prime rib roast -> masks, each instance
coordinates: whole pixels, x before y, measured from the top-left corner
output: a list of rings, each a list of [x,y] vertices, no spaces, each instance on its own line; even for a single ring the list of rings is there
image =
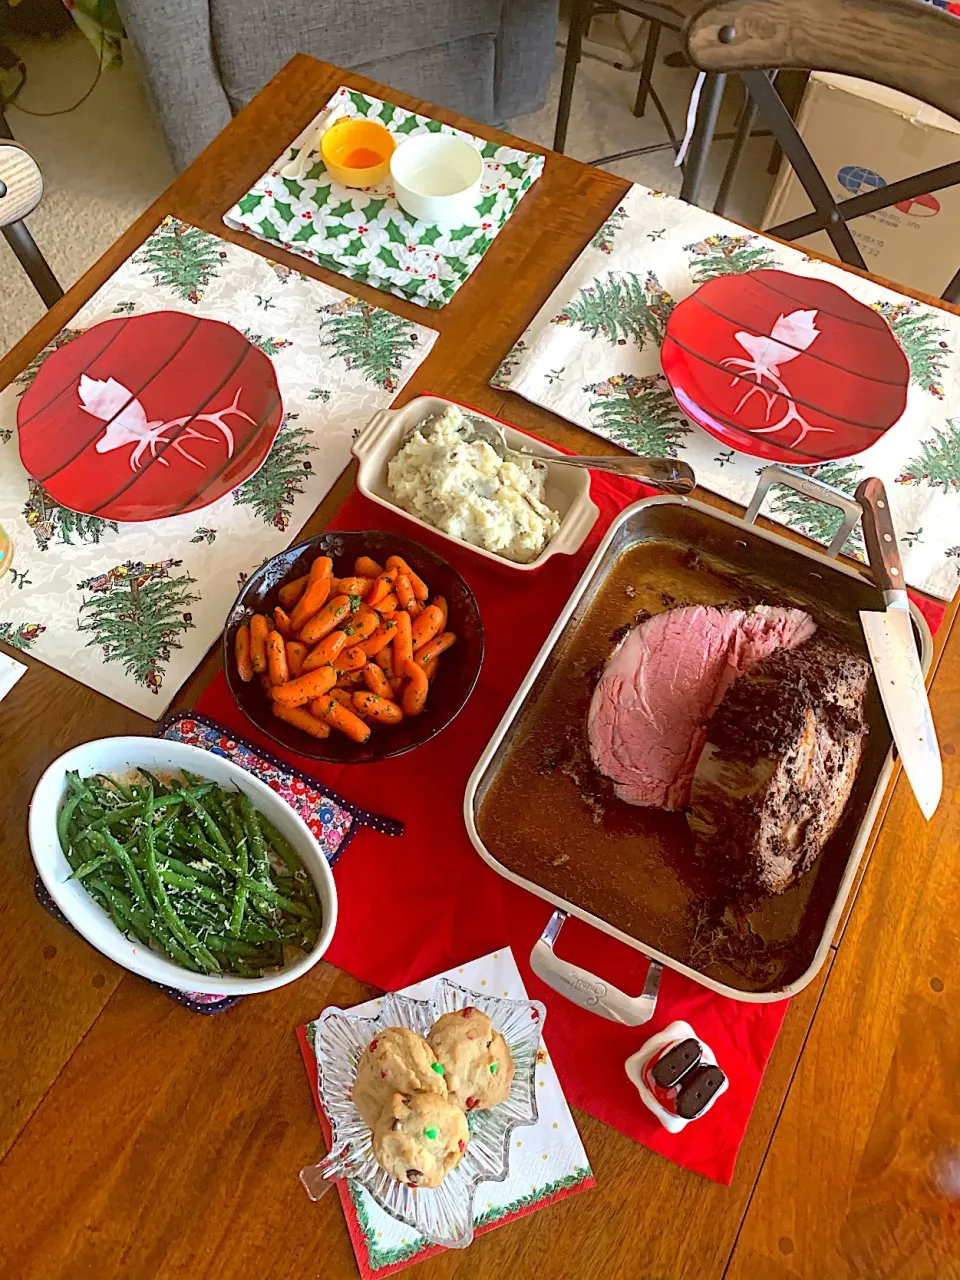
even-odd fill
[[[838,640],[821,633],[794,649],[782,649],[758,663],[733,683],[707,725],[706,741],[694,772],[687,819],[704,857],[728,866],[732,883],[778,895],[810,867],[841,819],[858,771],[868,730],[862,706],[871,672],[868,662]]]
[[[617,797],[630,804],[685,810],[701,857],[722,861],[731,888],[751,888],[767,894],[780,893],[810,866],[839,821],[858,770],[867,729],[861,706],[871,671],[868,663],[840,641],[817,631],[814,621],[802,610],[776,606],[713,608],[690,605],[651,616],[630,631],[610,657],[592,697],[587,726],[590,754],[597,769],[612,781]]]

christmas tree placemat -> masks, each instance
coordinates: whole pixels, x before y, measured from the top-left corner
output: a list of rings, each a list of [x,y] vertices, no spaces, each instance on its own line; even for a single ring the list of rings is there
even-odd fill
[[[513,1131],[509,1174],[506,1181],[481,1183],[475,1197],[474,1218],[477,1235],[493,1229],[596,1185],[585,1152],[545,1044],[541,1038],[536,1074],[537,1086],[538,1124]],[[362,1280],[383,1277],[444,1250],[428,1241],[381,1209],[364,1188],[353,1182],[337,1183]],[[498,951],[403,989],[401,994],[422,999],[431,997],[439,977],[446,977],[479,994],[526,1000],[527,993],[509,946]],[[320,1107],[314,1046],[316,1023],[298,1028],[297,1035],[326,1142],[331,1132]],[[380,1001],[375,999],[354,1007],[352,1013],[376,1015]]]
[[[666,195],[635,185],[574,264],[494,375],[493,386],[512,390],[636,454],[682,457],[694,468],[699,484],[745,506],[753,493],[763,461],[722,445],[683,415],[663,375],[659,351],[672,308],[713,277],[769,267],[834,283],[885,318],[908,359],[909,371],[905,413],[877,443],[855,456],[805,470],[852,496],[861,479],[874,474],[883,480],[889,496],[908,584],[943,599],[951,599],[960,583],[960,317],[920,303]],[[766,516],[826,544],[840,527],[841,512],[775,486],[763,511]],[[886,373],[855,356],[859,340],[852,335],[848,345],[835,338],[819,354],[838,369],[881,382]],[[789,298],[771,298],[770,326],[792,308]],[[865,558],[859,526],[846,542],[845,554]],[[731,358],[746,354],[736,340],[738,317],[728,315]]]
[[[388,405],[430,350],[437,334],[195,228],[168,217],[16,380],[0,393],[0,522],[14,544],[12,566],[0,579],[0,638],[139,712],[159,718],[178,688],[220,634],[228,610],[247,575],[291,541],[349,461],[351,442],[376,410]],[[100,321],[159,311],[178,311],[231,324],[273,362],[285,413],[264,465],[239,487],[200,510],[142,523],[122,523],[65,509],[25,472],[18,454],[17,405],[48,355]],[[178,401],[178,378],[166,377],[164,403],[153,403],[145,390],[141,416],[109,457],[143,451],[143,441],[187,411]],[[222,444],[190,440],[189,448],[223,449]],[[124,370],[104,371],[124,386]]]
[[[330,270],[427,307],[437,308],[446,304],[474,270],[521,199],[543,169],[544,156],[496,144],[360,92],[341,86],[322,110],[275,163],[223,217],[225,224],[274,243]],[[313,144],[321,116],[336,106],[344,117],[374,119],[390,129],[400,145],[405,138],[434,131],[457,135],[476,146],[485,159],[476,224],[447,229],[409,217],[398,205],[389,177],[379,185],[361,190],[345,187],[333,181],[318,153],[302,180],[284,179],[279,170],[297,156],[302,146]]]

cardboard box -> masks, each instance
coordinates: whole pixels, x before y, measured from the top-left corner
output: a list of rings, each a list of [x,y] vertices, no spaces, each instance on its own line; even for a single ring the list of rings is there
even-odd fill
[[[813,73],[797,117],[798,129],[834,196],[838,201],[960,159],[960,123],[927,105],[884,86],[828,73]],[[869,270],[893,281],[939,297],[960,266],[960,185],[856,219],[848,224]],[[764,215],[764,229],[812,211],[812,206],[792,168],[784,162]],[[825,231],[796,242],[836,259],[836,253]]]

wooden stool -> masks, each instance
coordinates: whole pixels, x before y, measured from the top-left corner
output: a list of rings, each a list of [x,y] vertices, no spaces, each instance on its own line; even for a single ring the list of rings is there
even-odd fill
[[[29,231],[22,220],[37,208],[43,195],[43,182],[39,167],[29,154],[14,142],[0,142],[0,230],[30,278],[46,306],[50,307],[63,296],[63,291]]]

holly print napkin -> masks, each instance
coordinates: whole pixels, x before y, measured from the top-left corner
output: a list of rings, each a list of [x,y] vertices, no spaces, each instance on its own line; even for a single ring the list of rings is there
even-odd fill
[[[595,1185],[589,1163],[544,1041],[540,1042],[537,1072],[538,1124],[514,1130],[509,1175],[503,1183],[480,1183],[475,1200],[475,1223],[478,1234],[505,1224]],[[385,1276],[442,1250],[389,1216],[357,1183],[337,1184],[362,1278]],[[509,947],[402,989],[402,995],[429,999],[439,978],[445,977],[480,994],[525,1000],[527,993]],[[319,1113],[316,1060],[313,1050],[316,1023],[298,1028],[298,1037]],[[354,1007],[353,1013],[376,1015],[380,1001],[375,999]],[[326,1138],[330,1132],[320,1111]]]
[[[226,225],[275,243],[330,270],[434,309],[445,305],[475,269],[521,198],[543,170],[544,157],[496,144],[360,92],[341,86],[322,110],[277,161],[223,217]],[[361,190],[344,187],[333,181],[318,153],[301,181],[281,177],[279,170],[316,139],[317,123],[334,106],[346,117],[377,120],[397,136],[398,146],[408,137],[431,132],[454,134],[476,146],[485,160],[476,223],[448,229],[411,218],[398,204],[389,177],[379,185]]]
[[[664,378],[659,351],[673,307],[714,277],[770,268],[831,282],[885,318],[905,355],[909,370],[905,413],[877,443],[854,456],[803,469],[852,497],[859,482],[870,474],[880,477],[887,488],[908,584],[948,600],[960,585],[960,317],[923,304],[659,192],[634,186],[574,264],[494,375],[494,386],[510,389],[638,455],[680,456],[691,464],[701,485],[746,506],[765,462],[721,444],[684,415]],[[840,527],[841,512],[781,487],[774,487],[763,511],[770,518],[826,544]],[[848,360],[843,350],[823,353],[866,379],[886,373]],[[863,537],[858,526],[843,550],[864,560]],[[731,331],[729,355],[742,364],[747,353]],[[788,382],[790,365],[784,362],[779,375]]]
[[[12,566],[0,579],[0,639],[144,714],[159,718],[179,687],[219,635],[240,585],[261,563],[288,545],[349,461],[351,442],[376,410],[388,405],[430,350],[436,334],[169,216],[10,386],[0,392],[0,522],[13,544]],[[61,507],[24,469],[18,454],[17,405],[49,354],[99,322],[157,311],[177,311],[230,323],[272,360],[283,403],[282,425],[263,465],[238,488],[199,510],[145,523],[120,523]],[[185,412],[176,402],[176,384],[160,405],[143,393],[144,429]],[[123,369],[105,368],[100,375],[134,387]],[[190,448],[222,451],[222,443],[191,440]],[[136,446],[131,439],[123,447],[132,456]]]

